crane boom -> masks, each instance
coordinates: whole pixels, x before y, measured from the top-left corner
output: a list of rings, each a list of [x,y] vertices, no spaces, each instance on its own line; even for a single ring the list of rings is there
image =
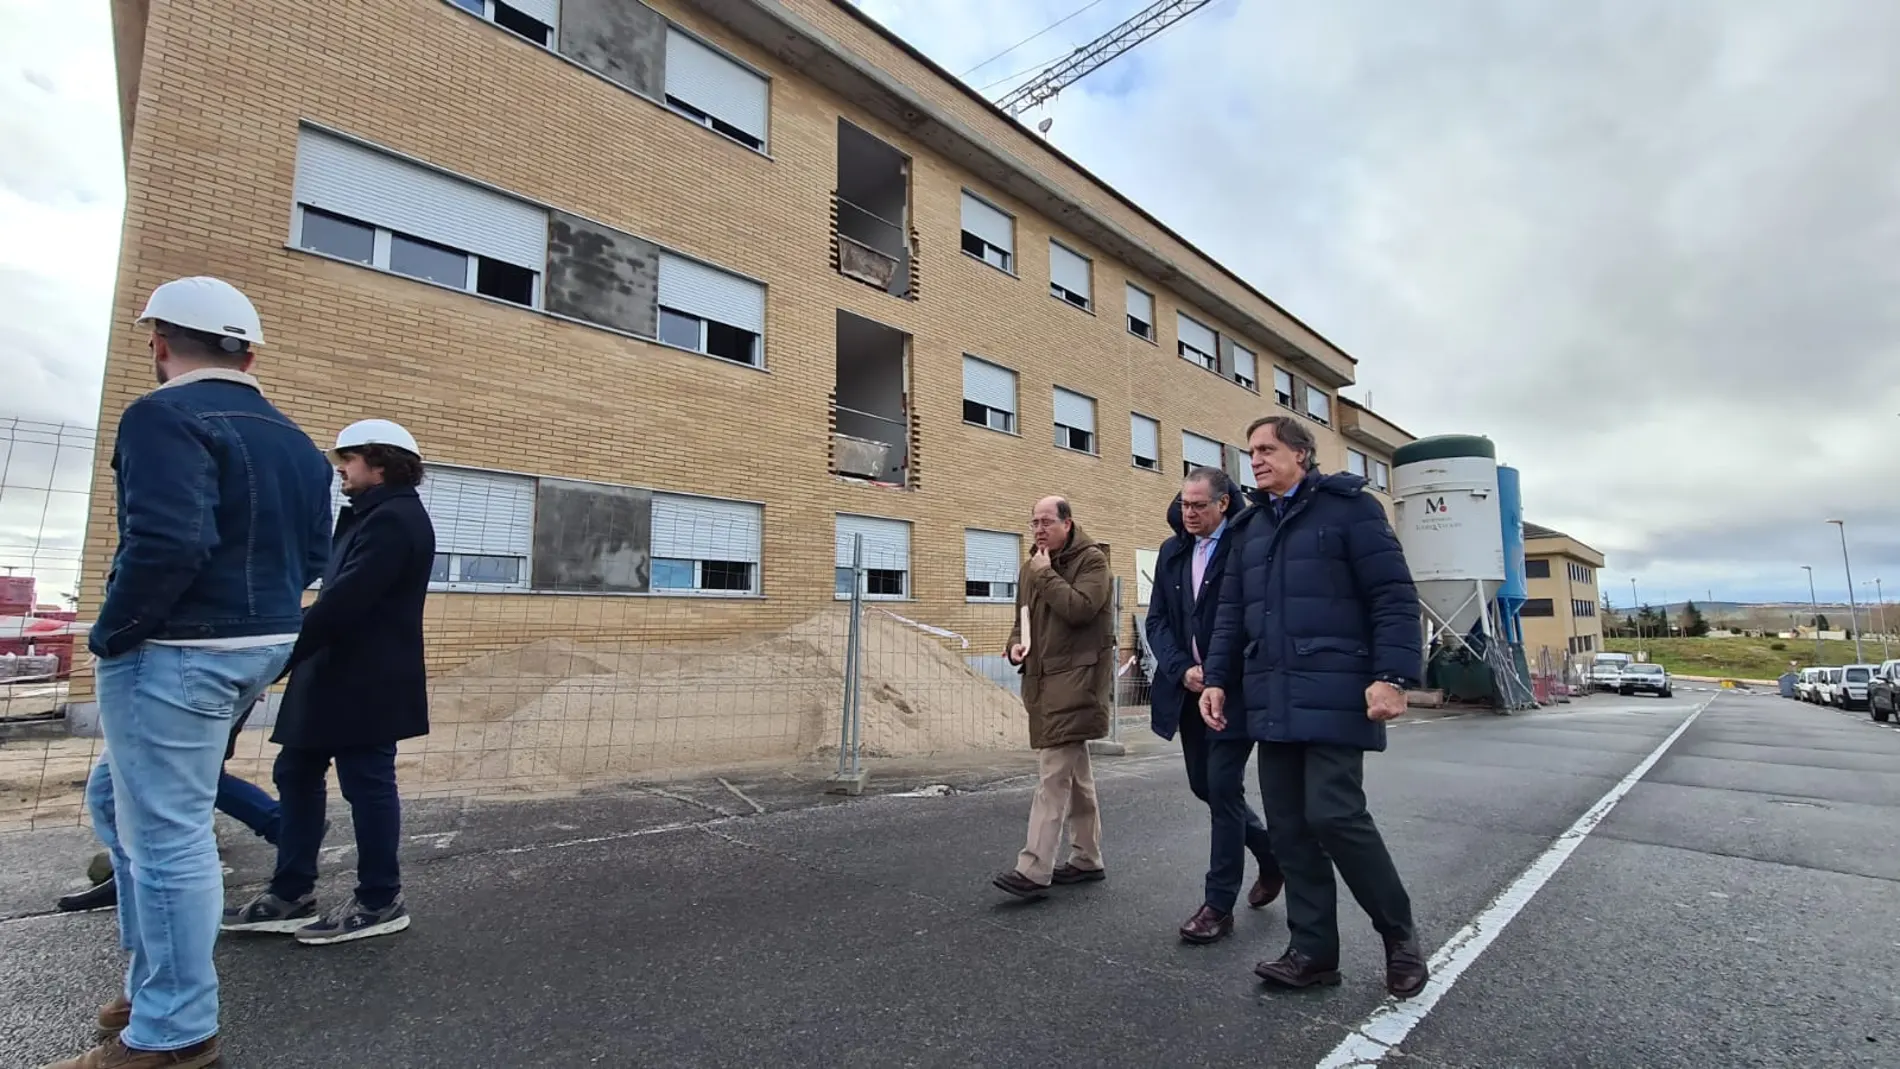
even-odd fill
[[[1211,0],[1159,0],[1147,8],[1098,37],[999,99],[996,104],[1008,113],[1015,115],[1055,97],[1059,92],[1167,27],[1206,5]]]

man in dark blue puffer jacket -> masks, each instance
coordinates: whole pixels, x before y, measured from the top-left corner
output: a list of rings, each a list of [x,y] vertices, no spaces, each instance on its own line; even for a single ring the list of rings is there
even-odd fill
[[[1279,959],[1258,964],[1256,973],[1274,986],[1294,988],[1340,983],[1334,865],[1385,941],[1388,991],[1402,999],[1422,991],[1429,974],[1417,940],[1410,900],[1365,804],[1363,754],[1386,748],[1385,722],[1405,712],[1405,692],[1420,676],[1423,656],[1417,591],[1392,526],[1359,475],[1318,473],[1315,439],[1296,416],[1272,416],[1255,421],[1248,432],[1256,505],[1237,522],[1205,667],[1201,712],[1216,732],[1226,724],[1226,691],[1238,686],[1250,735],[1259,741],[1262,802],[1273,850],[1285,879],[1290,945]]]

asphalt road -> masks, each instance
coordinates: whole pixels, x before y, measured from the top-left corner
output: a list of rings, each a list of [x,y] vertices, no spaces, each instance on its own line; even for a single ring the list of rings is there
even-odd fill
[[[1212,947],[1185,947],[1173,933],[1197,903],[1206,827],[1169,752],[1100,764],[1109,880],[1022,905],[987,886],[1019,846],[1029,797],[1022,779],[939,797],[880,797],[828,804],[768,779],[683,789],[664,795],[627,792],[531,803],[415,807],[407,879],[415,927],[393,938],[318,950],[267,937],[221,943],[227,1066],[239,1068],[632,1066],[1343,1065],[1341,1046],[1373,1051],[1365,1066],[1900,1066],[1900,730],[1768,696],[1683,694],[1673,701],[1601,698],[1508,719],[1485,716],[1403,725],[1369,773],[1374,808],[1414,896],[1425,941],[1463,969],[1395,1018],[1381,1014],[1380,943],[1342,892],[1345,986],[1296,995],[1265,993],[1250,968],[1285,942],[1280,905],[1241,917],[1236,937]],[[34,914],[84,864],[86,837],[76,830],[0,837],[0,1065],[32,1067],[84,1045],[90,1012],[113,993],[118,966],[111,915]],[[234,888],[256,883],[267,858],[256,845],[231,851]],[[1714,699],[1637,781],[1625,782],[1704,703]],[[1605,817],[1598,802],[1627,788]]]

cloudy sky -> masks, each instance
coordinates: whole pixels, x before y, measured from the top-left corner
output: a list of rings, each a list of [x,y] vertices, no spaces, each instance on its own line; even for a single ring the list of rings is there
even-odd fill
[[[1846,518],[1859,582],[1880,576],[1900,591],[1900,201],[1900,4],[1845,0],[1790,4],[1777,0],[1332,1],[1219,0],[1024,118],[1054,117],[1050,139],[1361,359],[1358,396],[1415,433],[1487,433],[1523,472],[1529,517],[1575,534],[1610,555],[1604,585],[1622,604],[1633,574],[1650,597],[1806,598],[1802,564],[1814,564],[1824,600],[1846,595],[1833,518]],[[122,198],[107,4],[9,0],[0,4],[0,342],[11,387],[0,414],[91,421],[95,413]],[[994,94],[1148,4],[1134,0],[862,0],[864,9],[959,74],[1069,15],[1075,16],[968,76]]]

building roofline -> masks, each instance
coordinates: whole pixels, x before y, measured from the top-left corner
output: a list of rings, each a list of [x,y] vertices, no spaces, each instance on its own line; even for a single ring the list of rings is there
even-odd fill
[[[1600,557],[1604,556],[1600,550],[1564,532],[1527,521],[1523,522],[1525,541],[1557,539],[1568,540]]]
[[[1388,417],[1364,404],[1342,395],[1337,398],[1347,406],[1373,416],[1379,419],[1414,441],[1419,440],[1417,435],[1411,433]]]

